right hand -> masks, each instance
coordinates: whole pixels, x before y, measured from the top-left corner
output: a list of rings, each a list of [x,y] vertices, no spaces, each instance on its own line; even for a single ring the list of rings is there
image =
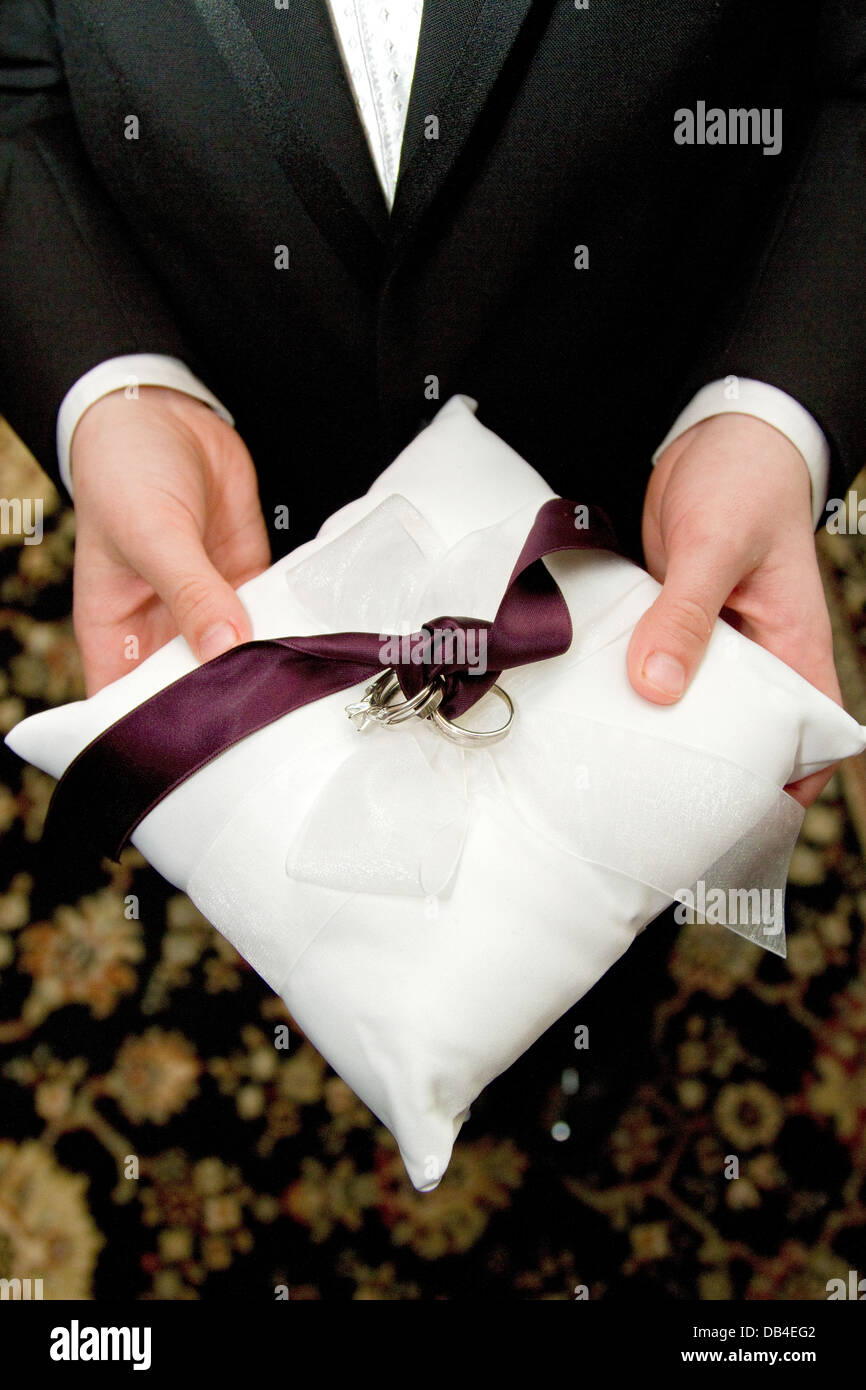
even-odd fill
[[[73,434],[69,466],[75,491],[74,627],[81,654],[88,696],[130,671],[137,638],[137,659],[145,658],[180,632],[200,662],[208,660],[252,636],[250,621],[235,589],[268,567],[271,555],[252,460],[239,434],[203,402],[172,389],[142,385],[137,398],[128,398],[121,389],[102,398],[85,410]]]

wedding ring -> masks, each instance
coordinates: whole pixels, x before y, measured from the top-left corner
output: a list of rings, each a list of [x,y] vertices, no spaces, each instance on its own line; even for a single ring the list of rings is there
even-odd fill
[[[378,714],[379,721],[389,726],[399,724],[414,716],[424,719],[436,711],[444,696],[444,690],[440,681],[429,681],[417,694],[396,704],[387,704],[388,697],[400,686],[395,672],[392,680],[388,682],[379,697],[382,711]]]
[[[413,716],[426,717],[441,704],[444,692],[441,682],[431,681],[412,697],[394,704],[387,703],[400,687],[398,676],[393,668],[389,668],[365,689],[365,698],[357,704],[346,706],[346,712],[360,729],[371,720],[388,725],[398,724]]]
[[[441,675],[429,682],[413,696],[393,704],[388,702],[401,687],[395,668],[387,668],[366,688],[364,699],[356,704],[346,706],[346,712],[358,728],[363,728],[370,720],[390,726],[399,724],[412,717],[430,718],[438,732],[450,741],[464,748],[475,748],[492,744],[504,738],[509,731],[514,717],[514,706],[506,691],[496,684],[490,687],[490,693],[496,694],[507,707],[507,718],[504,724],[492,730],[473,730],[449,720],[438,712],[444,696],[444,685]]]
[[[445,737],[462,747],[473,748],[490,745],[503,739],[509,731],[514,718],[514,706],[507,692],[495,683],[490,689],[490,693],[495,693],[506,706],[508,713],[505,723],[497,728],[490,730],[473,730],[457,724],[440,714],[437,709],[432,710],[429,716],[437,730]]]

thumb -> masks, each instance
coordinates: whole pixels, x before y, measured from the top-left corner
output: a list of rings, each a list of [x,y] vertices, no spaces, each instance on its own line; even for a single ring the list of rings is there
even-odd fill
[[[196,530],[184,528],[180,533],[176,527],[165,537],[156,541],[151,537],[146,562],[139,571],[169,610],[178,630],[200,662],[209,661],[241,642],[251,640],[252,628],[248,615],[236,592],[213,565]]]
[[[630,642],[627,660],[629,679],[637,693],[657,704],[674,704],[685,691],[696,673],[720,611],[743,576],[743,562],[731,549],[714,550],[704,541],[700,544],[672,548],[669,554],[663,588],[655,601],[637,624]]]

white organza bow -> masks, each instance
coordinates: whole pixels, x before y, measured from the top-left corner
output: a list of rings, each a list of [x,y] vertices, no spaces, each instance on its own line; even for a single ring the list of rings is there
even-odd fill
[[[785,954],[783,898],[787,869],[804,812],[776,784],[726,759],[676,741],[676,721],[669,710],[657,737],[622,723],[626,684],[625,648],[636,617],[633,605],[614,604],[606,613],[577,611],[570,602],[575,638],[568,653],[506,672],[500,680],[515,703],[514,728],[504,740],[483,750],[465,750],[441,737],[429,720],[411,719],[396,727],[372,725],[360,732],[335,728],[334,765],[287,854],[286,869],[292,878],[344,891],[433,897],[445,893],[460,864],[471,819],[503,797],[527,825],[527,842],[514,850],[531,856],[532,837],[660,892],[781,956]],[[386,635],[413,631],[445,613],[491,620],[535,511],[524,508],[501,524],[471,533],[449,550],[413,505],[403,497],[392,494],[350,529],[288,571],[292,595],[311,614],[310,632],[373,631]],[[581,708],[588,681],[610,683],[609,723]],[[501,719],[502,706],[488,694],[460,722],[490,728]],[[642,570],[617,559],[620,598],[623,578],[632,592],[647,580]],[[361,687],[353,687],[340,702],[356,700]],[[335,702],[335,719],[349,721]]]

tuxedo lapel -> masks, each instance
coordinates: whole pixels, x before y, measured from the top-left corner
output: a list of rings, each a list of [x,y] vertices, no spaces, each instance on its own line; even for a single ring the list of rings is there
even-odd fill
[[[538,0],[425,0],[394,204],[390,217],[342,62],[326,0],[290,0],[291,9],[279,9],[267,0],[191,0],[239,89],[252,116],[308,210],[343,261],[372,286],[379,283],[390,251],[398,254],[419,227],[478,123],[531,11],[549,7]],[[437,138],[427,138],[425,126],[429,115],[438,118]]]
[[[290,0],[290,8],[279,9],[264,0],[191,0],[240,91],[252,117],[310,214],[342,259],[372,285],[381,272],[389,232],[388,211],[347,80],[325,0]]]
[[[534,4],[538,9],[538,0],[425,0],[417,58],[401,154],[400,172],[391,219],[392,246],[399,249],[416,230],[447,179],[479,120]],[[439,127],[433,139],[425,127],[429,117],[435,116]]]

